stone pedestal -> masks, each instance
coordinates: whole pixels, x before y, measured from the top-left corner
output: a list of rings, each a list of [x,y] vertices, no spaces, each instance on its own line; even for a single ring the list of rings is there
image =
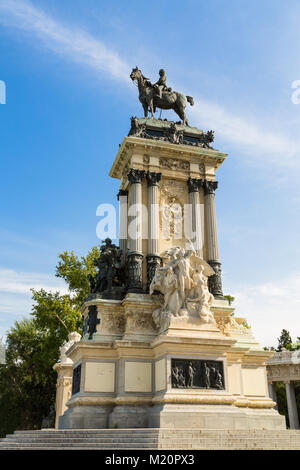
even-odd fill
[[[73,369],[81,365],[80,388],[72,396],[66,404],[68,408],[59,420],[60,429],[85,428],[115,428],[145,427],[227,429],[285,429],[284,419],[274,408],[275,403],[269,398],[265,367],[265,362],[271,354],[261,349],[248,328],[241,325],[238,318],[231,317],[232,309],[226,301],[215,301],[212,309],[216,321],[209,324],[202,324],[198,318],[174,318],[166,331],[159,332],[152,320],[152,313],[159,304],[159,297],[147,294],[128,294],[123,301],[97,300],[98,317],[100,321],[91,341],[87,334],[67,352],[73,363]],[[208,364],[210,368],[217,364],[223,372],[220,389],[213,380],[215,376],[210,376],[211,384],[195,382],[194,386],[179,387],[172,380],[172,369],[174,361],[196,365]],[[87,304],[83,311],[84,317],[89,309]]]

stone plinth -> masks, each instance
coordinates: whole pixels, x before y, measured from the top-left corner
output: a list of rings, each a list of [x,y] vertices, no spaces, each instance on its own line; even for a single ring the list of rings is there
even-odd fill
[[[128,294],[123,301],[111,301],[98,299],[97,304],[99,323],[91,341],[86,333],[81,341],[74,344],[68,352],[74,368],[81,364],[80,390],[71,397],[67,404],[68,409],[60,419],[59,427],[63,429],[76,428],[99,428],[162,427],[238,429],[281,429],[285,427],[284,419],[274,408],[275,403],[269,398],[266,378],[265,363],[271,354],[262,350],[254,339],[250,329],[230,321],[232,309],[226,301],[216,300],[213,307],[217,321],[205,326],[195,319],[174,319],[166,331],[159,333],[151,318],[151,312],[157,307],[158,299],[146,294]],[[172,363],[174,359],[212,363],[221,363],[224,371],[224,388],[176,388],[172,382]],[[88,307],[87,303],[83,308],[83,315],[87,315]],[[106,316],[112,319],[108,323]]]

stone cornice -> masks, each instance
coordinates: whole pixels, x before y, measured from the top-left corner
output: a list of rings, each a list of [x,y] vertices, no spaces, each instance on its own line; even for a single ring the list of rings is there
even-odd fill
[[[196,147],[191,147],[184,145],[176,145],[165,142],[154,141],[130,136],[131,137],[125,137],[121,145],[109,174],[110,177],[121,179],[124,167],[130,164],[131,159],[134,154],[140,154],[138,155],[149,154],[162,158],[176,158],[179,160],[185,161],[189,164],[192,160],[200,164],[207,164],[215,168],[220,166],[227,156],[228,155],[215,150]]]

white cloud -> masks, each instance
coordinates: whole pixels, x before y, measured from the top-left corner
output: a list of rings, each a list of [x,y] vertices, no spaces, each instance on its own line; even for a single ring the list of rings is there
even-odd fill
[[[30,289],[33,288],[37,290],[42,289],[53,292],[60,292],[61,295],[69,293],[65,283],[61,280],[49,275],[41,273],[23,272],[18,272],[10,269],[0,268],[0,337],[5,336],[9,328],[13,325],[15,321],[20,321],[23,317],[28,317],[32,309],[32,295]]]
[[[95,71],[105,74],[125,84],[130,84],[129,72],[131,68],[118,54],[102,42],[76,27],[63,25],[41,10],[34,7],[29,1],[17,0],[1,0],[0,5],[1,16],[0,21],[4,25],[37,35],[44,46],[72,61],[88,66]],[[265,123],[258,125],[252,122],[246,116],[234,114],[223,107],[217,104],[198,97],[193,108],[188,109],[188,114],[193,116],[196,126],[215,129],[216,133],[232,144],[237,144],[241,153],[246,153],[252,158],[248,160],[260,165],[267,165],[270,173],[270,164],[275,166],[274,171],[288,167],[299,167],[300,159],[295,158],[300,152],[300,142],[294,141],[283,134],[279,134],[267,129]],[[285,178],[277,174],[277,179],[281,178],[285,182]]]
[[[237,284],[230,286],[227,282],[226,291],[230,292],[235,298],[234,305],[236,309],[236,316],[245,317],[252,328],[253,333],[260,342],[262,346],[277,346],[277,339],[280,335],[282,329],[287,329],[291,335],[294,342],[300,334],[300,272],[292,273],[288,278],[256,285]]]
[[[30,291],[31,287],[37,290],[42,289],[42,288],[53,292],[58,291],[62,294],[66,294],[68,291],[65,286],[64,282],[52,276],[46,274],[25,272],[19,272],[9,269],[0,268],[0,297],[2,293],[21,294],[31,295]],[[0,298],[0,306],[1,304],[1,296]]]
[[[61,54],[73,61],[90,66],[95,70],[100,72],[104,72],[116,79],[126,82],[130,81],[128,74],[129,67],[118,55],[99,40],[94,38],[85,32],[74,27],[66,27],[52,18],[41,10],[36,8],[30,3],[25,1],[9,0],[2,0],[0,3],[0,11],[3,15],[0,21],[6,25],[34,33],[42,40],[44,45],[56,53]]]
[[[242,150],[251,156],[251,161],[256,160],[256,163],[264,164],[263,156],[267,156],[267,165],[273,164],[281,166],[299,166],[300,162],[299,158],[295,158],[300,155],[300,142],[294,141],[286,136],[277,134],[267,130],[267,126],[263,125],[260,127],[241,116],[234,115],[218,105],[198,98],[194,107],[189,110],[189,115],[192,115],[197,122],[207,128],[215,129],[217,133],[231,143],[242,146]]]

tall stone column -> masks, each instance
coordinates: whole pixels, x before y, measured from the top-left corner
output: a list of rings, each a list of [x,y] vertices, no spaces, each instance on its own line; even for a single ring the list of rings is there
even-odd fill
[[[145,171],[137,169],[130,169],[128,176],[128,179],[131,184],[130,191],[130,202],[129,215],[135,218],[131,223],[131,230],[129,230],[129,246],[128,261],[129,271],[128,275],[129,277],[128,292],[143,292],[142,273],[142,263],[143,259],[142,248],[142,181],[145,175]]]
[[[199,190],[203,183],[203,179],[192,178],[188,178],[188,186],[191,208],[191,226],[194,237],[193,242],[196,253],[203,259],[203,247],[201,225],[200,197]]]
[[[296,401],[294,386],[293,382],[286,382],[285,385],[286,389],[287,401],[289,419],[290,425],[290,429],[299,429],[299,420]]]
[[[119,201],[119,245],[123,253],[123,259],[124,259],[127,252],[127,243],[128,235],[127,231],[128,227],[128,191],[126,190],[120,189],[118,194],[117,197]]]
[[[269,395],[272,400],[276,403],[276,406],[274,408],[278,410],[277,399],[276,387],[276,383],[272,382],[268,384],[269,390]]]
[[[206,235],[207,257],[207,261],[214,270],[216,274],[209,278],[209,288],[211,293],[217,298],[223,299],[221,272],[221,264],[219,258],[218,242],[216,217],[215,202],[215,195],[214,193],[218,186],[218,182],[214,181],[204,180],[203,185],[205,197],[205,225]]]
[[[157,267],[161,266],[161,259],[159,251],[159,197],[158,190],[159,192],[158,184],[161,179],[161,173],[152,172],[148,171],[147,175],[148,191],[148,243],[147,266],[147,289],[149,292],[149,288]]]

